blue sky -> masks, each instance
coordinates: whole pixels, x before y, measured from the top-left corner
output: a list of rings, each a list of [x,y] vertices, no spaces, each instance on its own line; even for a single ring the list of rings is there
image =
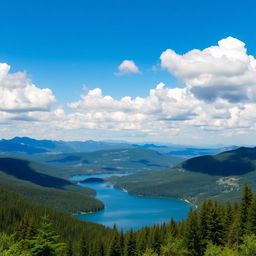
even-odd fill
[[[11,66],[10,73],[25,72],[27,77],[31,79],[38,88],[50,88],[55,99],[51,107],[51,112],[56,108],[61,108],[68,113],[72,112],[67,105],[73,102],[78,102],[84,86],[88,89],[101,88],[103,94],[111,96],[116,100],[120,100],[124,96],[147,98],[150,89],[154,89],[161,81],[169,88],[181,88],[186,87],[184,78],[181,73],[163,65],[160,59],[161,54],[167,49],[171,49],[181,56],[194,49],[202,50],[217,44],[219,40],[226,38],[230,36],[241,41],[246,44],[247,54],[256,56],[255,9],[256,5],[255,1],[225,1],[191,0],[147,1],[143,0],[131,1],[48,1],[17,1],[9,0],[1,3],[0,16],[1,29],[0,52],[0,63],[7,63]],[[106,135],[106,139],[125,139],[134,138],[134,140],[161,140],[156,131],[144,132],[131,128],[112,129],[112,125],[105,127],[71,125],[69,134],[63,139],[98,139],[98,133]],[[119,65],[125,60],[132,60],[141,72],[122,75],[116,75]],[[2,123],[7,123],[9,127],[15,126],[18,119],[28,120],[27,115],[34,116],[31,110],[14,111],[22,113],[22,117],[6,117]],[[209,130],[201,135],[199,144],[213,143],[218,132],[218,143],[224,140],[219,131],[210,138],[213,132]],[[20,123],[21,128],[10,133],[1,132],[6,138],[15,135],[26,135],[26,122]],[[239,131],[235,137],[235,142],[242,144],[244,131]],[[182,138],[177,141],[177,134],[169,137],[169,142],[184,143]],[[83,131],[81,137],[76,136],[75,128]],[[189,128],[193,130],[201,124],[194,124]],[[176,123],[174,127],[168,124],[171,129],[178,129]],[[195,144],[198,139],[191,139],[191,143]],[[232,139],[226,139],[225,143],[230,144]],[[58,127],[64,135],[68,132]],[[55,131],[50,133],[55,137]],[[34,135],[38,137],[43,137],[39,134]],[[189,139],[189,132],[185,140]],[[217,96],[222,99],[226,97]],[[251,132],[249,137],[255,133]],[[13,124],[10,120],[15,120]]]

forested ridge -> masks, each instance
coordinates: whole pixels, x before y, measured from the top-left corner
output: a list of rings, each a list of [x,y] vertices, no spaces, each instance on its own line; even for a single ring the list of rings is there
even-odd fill
[[[212,256],[219,255],[251,256],[256,255],[256,196],[248,186],[244,186],[241,202],[221,204],[216,201],[208,200],[203,202],[199,209],[191,210],[187,219],[178,223],[173,220],[166,224],[143,228],[138,231],[118,232],[116,228],[110,229],[96,224],[79,221],[67,215],[34,203],[12,192],[0,187],[0,255],[27,256],[33,255],[40,256],[116,256]]]
[[[159,197],[180,198],[188,200],[196,205],[201,204],[203,200],[208,199],[217,200],[223,202],[240,200],[242,188],[244,184],[248,184],[252,188],[256,188],[256,148],[241,147],[234,150],[226,151],[216,155],[201,156],[189,159],[183,162],[175,167],[170,169],[160,170],[157,172],[150,171],[146,172],[140,172],[130,175],[117,178],[115,187],[126,189],[130,194],[144,196]]]
[[[68,180],[52,176],[50,172],[54,172],[56,167],[20,158],[12,157],[0,156],[0,186],[4,187],[21,195],[31,200],[52,208],[72,214],[73,213],[96,211],[105,208],[102,202],[92,196],[96,194],[95,190],[85,187],[78,186]]]

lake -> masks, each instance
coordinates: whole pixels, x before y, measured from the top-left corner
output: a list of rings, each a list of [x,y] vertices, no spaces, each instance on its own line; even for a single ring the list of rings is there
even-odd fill
[[[181,200],[176,199],[143,197],[130,195],[123,190],[114,188],[112,183],[107,182],[103,183],[78,183],[79,185],[89,187],[95,189],[97,192],[96,198],[102,201],[105,205],[105,209],[99,212],[76,215],[73,215],[77,218],[83,220],[102,224],[111,228],[115,223],[119,230],[127,231],[129,229],[137,230],[144,226],[152,226],[155,224],[160,224],[169,222],[171,218],[179,221],[187,217],[188,212],[192,205]],[[70,179],[80,182],[79,181],[89,178],[105,178],[113,176],[113,174],[100,174],[96,175],[91,175],[75,176]],[[127,174],[118,174],[119,177]]]

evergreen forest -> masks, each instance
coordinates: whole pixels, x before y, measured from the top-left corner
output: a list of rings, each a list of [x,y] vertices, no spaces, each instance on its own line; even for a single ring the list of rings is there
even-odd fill
[[[191,209],[187,219],[177,223],[173,219],[168,223],[143,228],[137,231],[119,232],[115,226],[111,229],[104,226],[75,219],[66,213],[59,212],[28,200],[19,195],[4,188],[0,187],[0,256],[11,256],[251,256],[256,255],[256,194],[245,184],[240,202],[222,204],[216,201],[210,200],[204,201],[198,209]]]

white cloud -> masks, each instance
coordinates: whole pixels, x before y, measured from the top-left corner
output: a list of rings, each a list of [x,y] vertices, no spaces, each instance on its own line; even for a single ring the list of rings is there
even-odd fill
[[[160,58],[162,67],[182,80],[189,90],[198,98],[203,100],[212,102],[219,98],[225,99],[231,102],[241,102],[239,101],[251,102],[255,100],[256,78],[256,61],[254,57],[248,54],[244,43],[232,37],[228,37],[219,41],[217,46],[212,46],[203,50],[192,50],[182,56],[169,49],[162,53]]]
[[[117,100],[109,96],[104,96],[101,89],[89,90],[87,94],[81,95],[81,100],[69,104],[69,106],[74,112],[68,116],[69,121],[65,121],[66,127],[70,127],[120,131],[125,130],[131,130],[143,132],[149,134],[154,134],[175,133],[194,127],[200,130],[223,130],[231,127],[248,128],[249,125],[252,125],[252,121],[242,123],[240,116],[246,110],[243,105],[239,106],[224,99],[219,99],[212,103],[205,102],[195,97],[188,88],[167,88],[163,83],[159,83],[155,89],[150,90],[149,94],[146,98],[138,97],[133,99],[127,96]]]
[[[21,72],[15,73],[9,73],[10,67],[7,63],[0,63],[0,111],[5,112],[19,112],[42,111],[49,111],[51,106],[55,102],[55,98],[50,89],[41,89],[37,87],[33,84],[31,80],[27,78],[25,73]]]
[[[232,143],[235,137],[244,142],[250,143],[252,137],[256,130],[256,62],[253,56],[248,55],[244,43],[234,38],[228,38],[220,40],[217,46],[212,46],[203,50],[193,50],[183,55],[179,55],[172,50],[165,51],[161,56],[161,65],[184,82],[184,88],[169,88],[161,83],[149,91],[147,97],[134,97],[126,96],[120,99],[116,99],[109,95],[105,95],[100,88],[92,89],[86,89],[79,100],[68,104],[69,109],[68,114],[60,107],[51,110],[50,108],[55,99],[50,89],[39,89],[22,73],[9,74],[10,67],[6,64],[0,62],[0,124],[0,132],[9,136],[22,135],[32,136],[30,126],[35,127],[37,137],[51,136],[55,139],[130,139],[157,140],[165,142],[186,143],[220,143],[225,142]]]
[[[133,60],[125,60],[118,66],[118,70],[120,70],[114,75],[121,75],[119,76],[130,74],[141,74],[141,72]]]
[[[189,105],[182,99],[186,100],[193,95],[188,95],[186,89],[167,89],[164,84],[160,82],[155,89],[150,90],[149,95],[147,98],[137,97],[133,99],[128,96],[124,97],[119,100],[115,100],[110,96],[104,96],[101,89],[98,88],[91,90],[86,94],[81,96],[81,100],[69,104],[69,107],[73,109],[75,112],[84,113],[91,116],[94,120],[101,119],[123,122],[129,121],[154,120],[178,120],[182,117],[184,119],[189,119],[191,115],[194,115],[193,110],[190,106],[192,102],[190,100]]]

